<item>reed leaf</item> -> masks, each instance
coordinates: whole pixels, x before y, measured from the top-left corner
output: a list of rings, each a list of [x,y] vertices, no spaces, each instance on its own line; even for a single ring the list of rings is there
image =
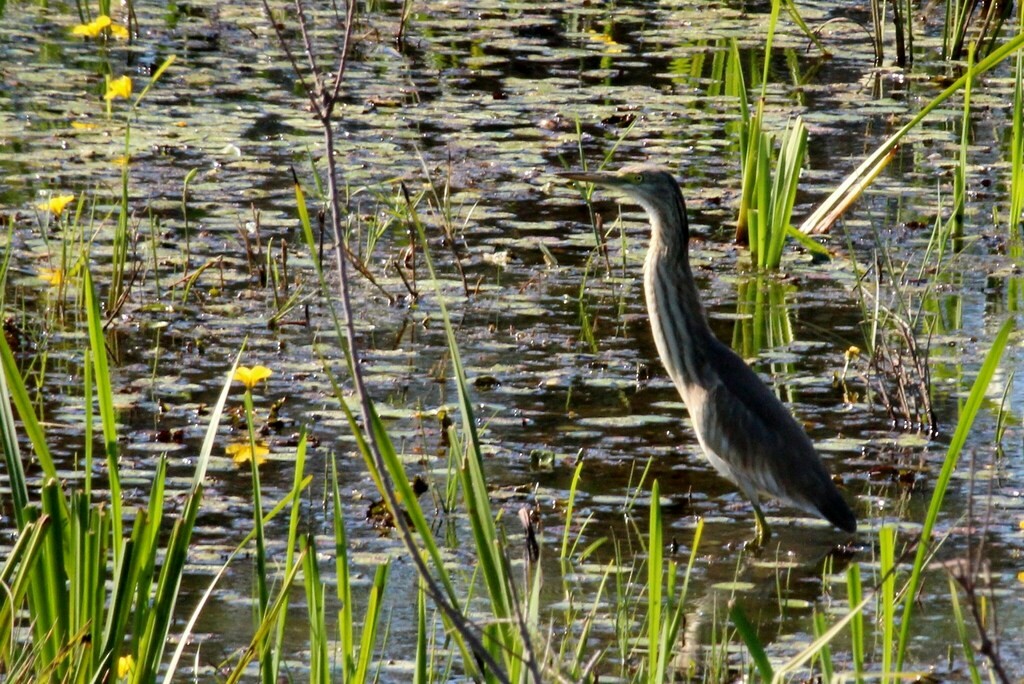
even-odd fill
[[[102,319],[90,268],[86,265],[84,269],[84,278],[85,306],[87,314],[87,325],[94,370],[95,386],[100,413],[106,459],[112,521],[112,532],[115,539],[119,540],[123,538],[120,477],[118,467],[119,452],[117,430],[117,418],[113,401],[113,386],[107,359],[107,352]],[[120,562],[120,548],[115,544],[115,563]],[[92,400],[87,396],[86,401]]]
[[[1019,34],[989,54],[927,104],[906,124],[884,142],[855,169],[818,207],[798,228],[805,234],[826,232],[886,165],[904,136],[951,96],[964,87],[968,80],[979,77],[1024,46],[1024,34]]]
[[[325,607],[325,586],[320,578],[317,557],[315,534],[306,534],[300,540],[304,560],[303,569],[303,582],[306,598],[306,610],[309,627],[309,682],[327,684],[331,681],[329,650],[329,640],[327,629]],[[285,623],[284,610],[278,618],[278,631]],[[275,647],[275,659],[279,659],[280,637],[278,637]],[[279,670],[279,665],[274,668]]]
[[[18,424],[10,407],[15,407],[21,420],[21,426],[32,445],[34,455],[40,466],[46,479],[59,480],[60,476],[50,452],[45,433],[38,418],[11,349],[4,335],[0,335],[0,403],[0,436],[3,442],[5,460],[14,504],[14,516],[21,530],[27,522],[26,514],[30,499],[17,438]],[[66,502],[58,518],[62,523],[68,519]]]
[[[283,571],[286,575],[295,563],[295,552],[302,540],[298,532],[302,511],[300,497],[295,497],[292,501],[288,527],[285,560]],[[285,631],[287,620],[287,596],[284,609],[280,614],[271,649],[272,665],[271,669],[277,677],[280,673]],[[304,474],[307,449],[307,433],[304,426],[300,431],[295,457],[292,491],[300,490]],[[310,603],[309,591],[315,592],[319,582],[319,577],[314,581],[309,579],[308,571],[305,575],[307,583],[311,583],[314,589],[307,584],[307,605],[311,622],[317,619],[317,615],[322,609],[322,596],[313,596],[317,603]],[[316,644],[311,635],[311,648],[314,656],[318,655],[313,648]],[[315,547],[313,553],[315,566]]]
[[[775,673],[754,627],[750,622],[738,601],[734,600],[729,609],[729,616],[740,637],[744,642],[758,672],[764,681],[775,681]]]
[[[660,632],[662,628],[662,602],[665,571],[663,564],[663,532],[660,501],[660,489],[657,479],[652,483],[649,519],[649,537],[647,559],[648,574],[647,579],[648,604],[647,629],[648,656],[647,661],[648,682],[652,683],[661,681],[660,675],[664,671],[657,666],[664,661],[659,651],[663,646]]]
[[[872,597],[868,596],[850,607],[849,611],[826,631],[800,652],[794,656],[788,661],[775,669],[774,674],[771,678],[766,680],[776,684],[780,684],[785,681],[783,677],[796,671],[817,655],[824,646],[831,643],[845,628],[861,616],[863,610]]]
[[[957,466],[962,450],[995,372],[998,367],[1014,326],[1013,318],[1009,318],[1004,322],[982,364],[963,409],[938,478],[920,535],[920,539],[905,594],[895,664],[896,671],[901,670],[910,637],[913,610],[931,546],[930,541],[951,477]]]
[[[1010,180],[1010,197],[1008,223],[1009,232],[1012,239],[1020,240],[1022,216],[1024,212],[1024,54],[1018,53],[1016,57],[1010,158],[1011,175]]]

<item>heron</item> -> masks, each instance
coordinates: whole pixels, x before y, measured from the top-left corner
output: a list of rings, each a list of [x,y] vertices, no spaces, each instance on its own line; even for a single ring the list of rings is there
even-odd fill
[[[616,172],[560,174],[567,179],[613,189],[639,204],[649,216],[651,235],[643,271],[644,289],[651,330],[662,363],[686,406],[700,447],[715,470],[738,487],[753,506],[755,517],[755,547],[769,540],[771,532],[761,507],[761,495],[768,495],[812,515],[821,516],[843,531],[855,533],[857,518],[836,487],[806,432],[764,382],[731,348],[717,339],[710,329],[691,270],[688,247],[689,231],[685,204],[679,185],[670,173],[655,165],[629,165]]]

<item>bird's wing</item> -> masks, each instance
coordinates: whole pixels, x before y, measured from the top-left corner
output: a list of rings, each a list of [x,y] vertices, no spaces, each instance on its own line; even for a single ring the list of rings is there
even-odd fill
[[[817,513],[834,487],[810,440],[789,412],[758,376],[730,349],[716,340],[707,350],[709,364],[718,370],[711,385],[707,389],[707,404],[700,417],[705,446],[730,465],[734,480],[750,495],[751,489],[777,497],[810,512]]]

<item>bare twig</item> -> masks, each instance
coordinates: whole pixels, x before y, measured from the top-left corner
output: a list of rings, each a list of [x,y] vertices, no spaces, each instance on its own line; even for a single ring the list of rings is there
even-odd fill
[[[350,374],[359,405],[359,411],[372,459],[383,483],[382,494],[392,514],[398,534],[409,552],[409,556],[424,584],[425,591],[466,641],[478,662],[479,667],[488,669],[491,676],[498,681],[511,683],[506,673],[483,643],[483,631],[451,603],[428,567],[400,508],[397,495],[388,475],[381,445],[373,428],[373,411],[361,369],[351,301],[349,293],[346,252],[342,238],[341,212],[335,160],[335,145],[332,117],[349,55],[356,3],[352,0],[346,4],[345,31],[342,49],[332,86],[328,91],[320,71],[304,15],[302,0],[294,0],[306,57],[310,66],[311,88],[302,77],[297,62],[288,50],[279,27],[274,23],[275,31],[305,89],[315,115],[322,127],[327,161],[327,177],[330,226],[336,246],[334,267],[338,277],[338,297],[342,314],[341,325],[344,333]],[[264,11],[271,17],[267,0],[262,0]]]
[[[990,613],[992,621],[991,634],[998,635],[997,614],[995,610],[983,611],[978,595],[979,588],[988,593],[987,601],[994,605],[995,597],[992,592],[990,569],[984,553],[992,510],[992,479],[988,480],[989,489],[984,522],[981,527],[981,534],[976,547],[972,552],[972,534],[974,527],[974,491],[975,477],[968,479],[969,485],[967,523],[967,549],[966,557],[946,564],[947,569],[964,593],[981,642],[976,647],[977,651],[987,659],[992,669],[1002,684],[1010,684],[1011,680],[1003,664],[1000,656],[997,636],[990,635],[984,613]],[[975,461],[972,453],[971,466],[971,474],[975,472]]]

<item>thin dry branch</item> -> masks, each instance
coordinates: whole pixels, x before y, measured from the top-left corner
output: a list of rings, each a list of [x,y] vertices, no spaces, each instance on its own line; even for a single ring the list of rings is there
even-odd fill
[[[295,0],[304,49],[310,66],[313,89],[309,89],[296,60],[291,56],[279,27],[274,24],[277,35],[305,89],[317,118],[322,126],[327,160],[328,199],[331,231],[336,244],[334,265],[338,278],[338,298],[342,314],[342,326],[348,351],[349,371],[358,401],[360,415],[371,455],[383,485],[382,493],[393,516],[398,535],[409,552],[409,556],[424,584],[425,591],[466,641],[482,669],[486,668],[495,680],[511,684],[507,675],[483,643],[483,630],[472,622],[450,602],[427,565],[409,525],[402,514],[396,491],[388,475],[382,448],[373,429],[373,412],[359,361],[359,351],[348,284],[347,260],[343,248],[341,217],[336,169],[333,127],[331,119],[348,59],[355,6],[351,1],[347,4],[345,36],[333,88],[329,91],[325,89],[304,15],[302,0]],[[270,16],[267,0],[262,0],[265,12]]]

